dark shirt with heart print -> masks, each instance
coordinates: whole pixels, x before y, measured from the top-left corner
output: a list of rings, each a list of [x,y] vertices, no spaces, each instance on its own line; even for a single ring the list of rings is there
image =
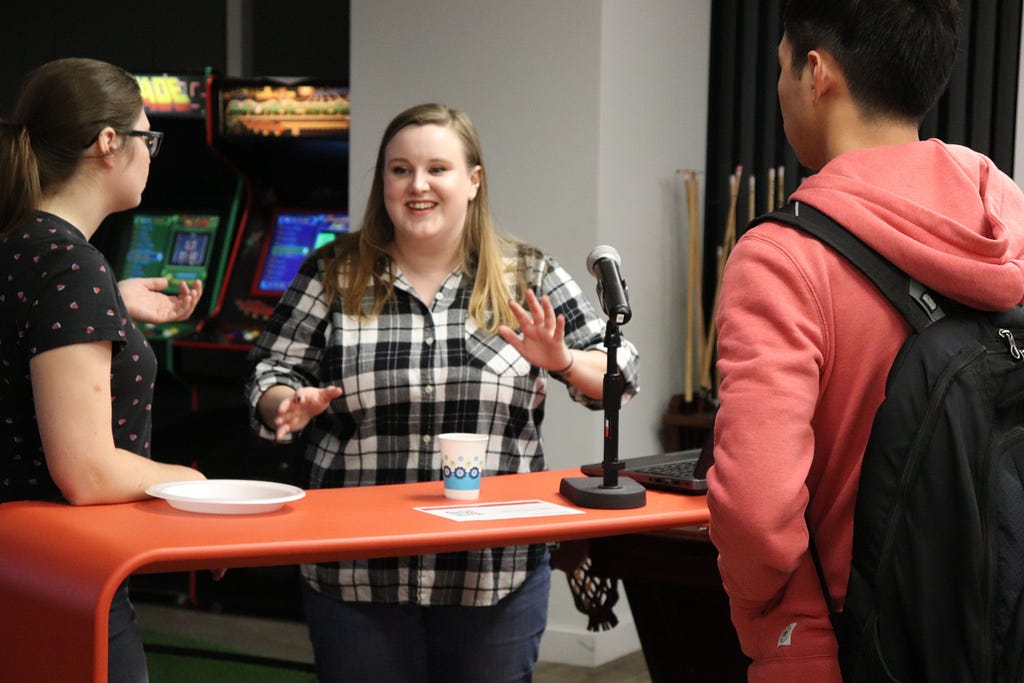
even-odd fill
[[[112,428],[115,446],[143,456],[150,456],[151,409],[157,365],[155,356],[144,335],[134,325],[121,298],[112,268],[103,255],[72,225],[53,215],[41,212],[24,224],[12,230],[0,244],[0,502],[31,499],[59,499],[62,495],[49,474],[35,417],[29,362],[36,355],[65,345],[103,341],[112,342],[111,390]],[[67,377],[69,383],[77,381],[74,376]]]

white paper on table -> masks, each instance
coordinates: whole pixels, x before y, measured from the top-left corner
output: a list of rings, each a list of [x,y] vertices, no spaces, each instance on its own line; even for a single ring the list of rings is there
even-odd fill
[[[469,504],[417,507],[413,509],[458,522],[473,521],[485,521],[554,516],[576,514],[584,514],[584,511],[539,500],[524,500],[495,503]]]

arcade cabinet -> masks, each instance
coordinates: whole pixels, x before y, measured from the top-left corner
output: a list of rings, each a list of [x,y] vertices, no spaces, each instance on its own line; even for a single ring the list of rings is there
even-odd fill
[[[154,456],[163,459],[194,464],[210,477],[267,479],[296,484],[300,445],[282,446],[259,439],[251,431],[243,392],[249,349],[302,261],[313,250],[347,229],[348,91],[337,84],[313,83],[295,79],[233,79],[209,73],[138,76],[153,129],[165,131],[164,146],[153,164],[142,204],[136,210],[112,216],[97,234],[97,245],[106,252],[120,277],[167,276],[174,292],[181,280],[203,279],[204,295],[189,322],[143,326],[160,360],[154,423]]]
[[[96,233],[95,242],[105,252],[120,278],[143,276],[165,276],[172,280],[171,290],[176,290],[178,280],[202,278],[205,290],[203,298],[189,322],[166,326],[147,326],[145,330],[151,339],[164,340],[191,331],[207,316],[222,284],[222,264],[232,236],[242,198],[242,180],[238,173],[209,149],[205,137],[207,111],[206,86],[210,70],[199,73],[136,75],[152,128],[166,133],[160,154],[152,164],[142,203],[135,210],[110,216]]]
[[[203,280],[204,294],[190,320],[179,323],[141,326],[158,358],[160,369],[155,391],[153,454],[158,459],[202,466],[205,458],[199,446],[204,435],[189,429],[195,417],[197,394],[191,382],[177,371],[173,344],[200,329],[212,312],[224,286],[226,265],[244,199],[244,186],[240,174],[207,145],[207,83],[212,73],[208,68],[201,72],[136,74],[151,127],[166,134],[158,157],[153,161],[142,203],[134,210],[110,215],[97,232],[93,242],[106,254],[119,278],[163,276],[171,282],[168,292],[176,292],[181,280]],[[192,432],[193,442],[178,438],[184,432]]]
[[[173,363],[176,373],[196,388],[195,411],[209,415],[220,411],[220,432],[229,432],[237,445],[241,432],[249,435],[242,452],[233,452],[229,444],[208,465],[208,476],[242,476],[302,484],[297,471],[301,458],[300,446],[284,447],[258,439],[248,426],[248,410],[242,391],[248,369],[247,354],[303,260],[316,248],[348,229],[347,206],[349,105],[347,89],[339,84],[280,78],[235,78],[213,75],[207,83],[208,111],[206,133],[207,150],[229,165],[242,180],[241,207],[223,273],[223,284],[202,323],[190,334],[174,338]],[[216,392],[223,386],[231,386],[232,401]],[[230,405],[236,414],[232,416],[219,409]]]
[[[165,276],[175,292],[179,280],[203,279],[204,294],[193,316],[184,323],[143,326],[161,366],[155,390],[153,452],[156,459],[195,465],[211,478],[263,479],[301,484],[302,443],[277,444],[258,438],[250,427],[243,389],[247,373],[247,355],[277,301],[307,255],[348,228],[348,90],[340,84],[299,79],[229,78],[205,70],[201,73],[137,75],[152,128],[166,133],[160,155],[153,162],[142,204],[134,210],[110,216],[93,240],[113,264],[118,277]],[[176,601],[271,615],[295,616],[301,608],[297,598],[298,579],[284,568],[234,570],[214,585],[206,572],[175,577],[138,577],[135,593],[170,594]]]
[[[171,345],[174,372],[192,387],[194,419],[214,447],[205,456],[202,468],[208,477],[264,479],[303,486],[302,466],[304,443],[276,444],[258,437],[249,426],[249,409],[242,389],[248,372],[247,355],[278,301],[305,259],[316,249],[348,230],[348,147],[349,109],[348,88],[339,83],[293,78],[240,78],[212,75],[207,84],[208,109],[206,135],[208,150],[233,169],[242,182],[240,209],[223,270],[223,283],[202,322],[186,335],[176,335]],[[198,592],[226,610],[288,616],[301,607],[296,568],[267,568],[232,572],[215,584],[202,572]],[[190,254],[183,245],[171,255],[186,262]]]
[[[210,146],[234,167],[244,180],[245,199],[240,228],[233,248],[226,287],[205,330],[204,341],[251,344],[302,262],[313,250],[348,229],[347,207],[349,107],[347,89],[338,85],[291,79],[245,79],[217,77],[210,80],[210,100],[216,105],[210,111],[208,137]]]
[[[158,158],[153,160],[142,201],[136,209],[109,216],[95,233],[93,243],[106,255],[119,279],[135,277],[166,277],[170,283],[169,292],[177,292],[180,281],[202,280],[205,293],[188,321],[160,325],[140,324],[158,358],[159,370],[154,392],[152,456],[158,460],[196,466],[205,470],[218,445],[213,437],[224,430],[210,429],[197,409],[198,387],[180,374],[176,365],[175,343],[195,333],[212,313],[225,283],[224,273],[244,200],[244,183],[239,173],[211,149],[207,142],[207,85],[212,69],[191,72],[136,74],[151,127],[165,134]],[[141,576],[133,582],[138,596],[169,597],[179,602],[195,598],[191,574]]]

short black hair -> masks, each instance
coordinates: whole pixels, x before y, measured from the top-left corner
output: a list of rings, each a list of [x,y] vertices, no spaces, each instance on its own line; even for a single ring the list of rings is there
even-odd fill
[[[852,96],[867,115],[891,117],[920,122],[945,90],[959,49],[961,16],[958,0],[789,0],[784,10],[783,27],[791,48],[793,70],[798,74],[802,72],[809,51],[821,48],[831,54],[843,70]]]

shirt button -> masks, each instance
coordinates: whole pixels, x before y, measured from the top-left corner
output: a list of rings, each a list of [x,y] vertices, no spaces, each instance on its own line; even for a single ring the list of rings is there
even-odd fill
[[[435,299],[439,301],[444,299],[444,295],[442,292],[437,292],[434,296]]]
[[[428,385],[424,387],[424,392],[427,394],[431,394],[433,390],[432,386]]]
[[[433,344],[434,340],[434,339],[429,337],[425,339],[425,343],[429,346]]]
[[[428,434],[424,435],[423,435],[422,439],[425,444],[430,444],[431,440],[431,436]]]

